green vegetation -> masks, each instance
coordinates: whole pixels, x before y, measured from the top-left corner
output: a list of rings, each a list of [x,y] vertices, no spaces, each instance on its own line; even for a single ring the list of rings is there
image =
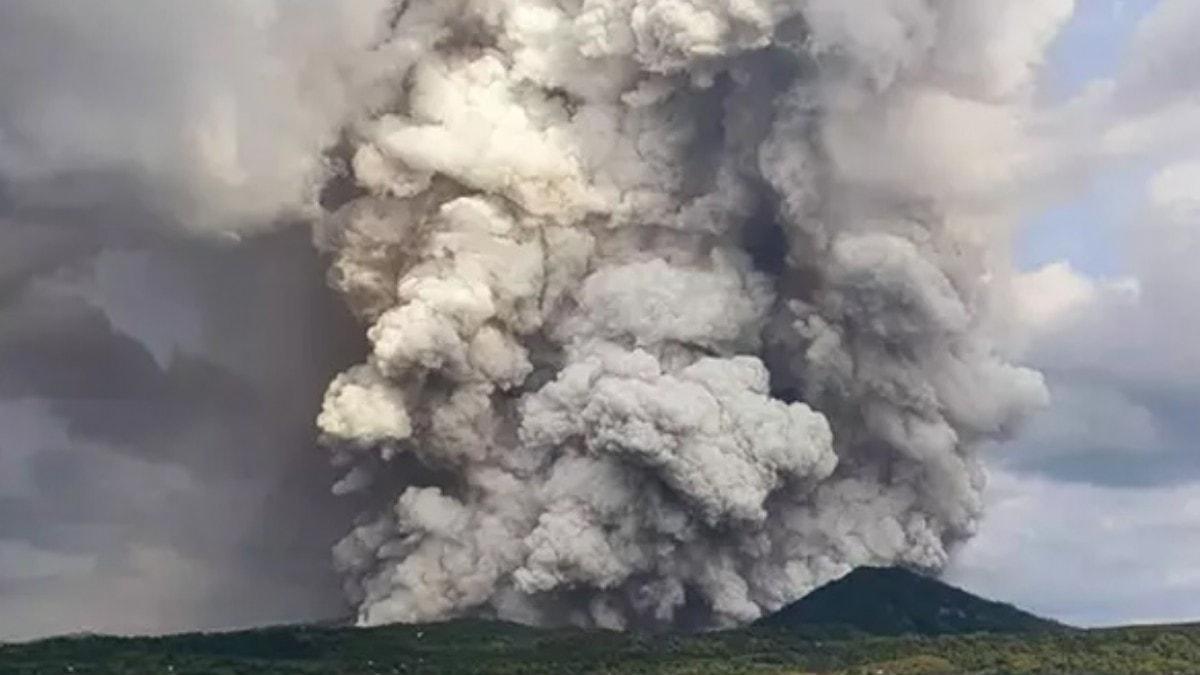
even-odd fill
[[[394,675],[543,674],[794,675],[824,673],[845,675],[1028,674],[1133,675],[1200,674],[1200,624],[1094,630],[1074,630],[1001,604],[987,601],[928,578],[897,570],[864,570],[817,591],[757,625],[740,630],[694,635],[620,633],[571,629],[545,630],[498,622],[463,620],[441,624],[360,629],[331,626],[279,627],[223,634],[193,634],[156,638],[66,637],[25,644],[0,645],[0,675],[140,675],[152,673],[178,675]]]
[[[543,631],[501,623],[460,621],[432,626],[395,626],[365,630],[312,627],[276,628],[220,635],[187,635],[159,638],[74,637],[0,647],[0,672],[5,675],[65,673],[114,674],[173,673],[181,675],[423,673],[445,675],[492,673],[577,673],[772,674],[825,673],[909,675],[943,673],[1076,673],[1126,675],[1200,672],[1200,625],[1193,625],[1016,634],[843,638],[824,640],[779,629],[759,628],[696,636],[653,636],[567,630]]]

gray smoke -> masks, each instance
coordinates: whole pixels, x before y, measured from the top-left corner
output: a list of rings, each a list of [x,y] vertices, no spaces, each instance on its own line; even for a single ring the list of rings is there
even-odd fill
[[[349,8],[237,0],[168,4],[148,0],[80,4],[71,0],[9,0],[0,4],[0,641],[82,630],[145,633],[324,618],[346,612],[328,554],[358,507],[326,493],[336,474],[316,446],[313,424],[325,383],[363,353],[362,332],[323,281],[323,266],[303,226],[232,245],[232,231],[263,232],[292,214],[313,211],[301,194],[322,162],[321,149],[337,140],[344,77],[326,78],[344,44],[358,44]]]
[[[979,521],[984,480],[976,449],[1007,434],[1047,397],[1039,374],[1008,363],[989,343],[993,304],[1007,281],[1005,193],[1036,160],[1026,144],[1032,73],[1073,2],[886,0],[407,0],[380,14],[369,60],[389,64],[371,83],[388,83],[347,129],[337,152],[346,166],[326,194],[338,207],[317,226],[317,244],[332,256],[330,280],[367,327],[370,355],[332,382],[317,424],[345,476],[334,489],[374,503],[334,552],[362,624],[481,615],[541,624],[713,627],[753,620],[860,564],[902,564],[937,570]]]

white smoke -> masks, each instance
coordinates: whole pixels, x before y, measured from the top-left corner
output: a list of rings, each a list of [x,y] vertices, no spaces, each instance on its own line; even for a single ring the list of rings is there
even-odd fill
[[[405,0],[380,17],[378,45],[396,79],[391,98],[348,131],[346,202],[318,226],[318,244],[332,254],[331,281],[367,325],[372,353],[331,385],[318,423],[345,476],[335,490],[383,495],[388,506],[366,515],[334,552],[362,624],[481,615],[531,622],[605,626],[721,626],[752,620],[857,565],[898,563],[938,570],[978,523],[984,479],[975,449],[1006,434],[1047,397],[1039,374],[1007,363],[987,340],[989,302],[1005,274],[1006,221],[996,203],[1033,161],[1023,149],[1033,74],[1049,41],[1071,12],[1072,0]],[[413,455],[430,471],[408,477],[402,455]]]

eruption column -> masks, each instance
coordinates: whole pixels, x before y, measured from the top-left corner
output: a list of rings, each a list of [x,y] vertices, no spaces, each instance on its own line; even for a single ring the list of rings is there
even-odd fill
[[[1022,121],[1031,72],[1072,3],[793,0],[407,0],[390,15],[384,49],[404,75],[389,106],[350,129],[347,174],[357,194],[318,225],[317,243],[332,254],[331,281],[368,327],[371,354],[331,384],[318,422],[327,445],[347,472],[336,491],[372,495],[384,506],[369,510],[334,552],[362,624],[482,615],[539,624],[713,628],[752,620],[859,564],[898,564],[936,569],[977,524],[984,480],[974,448],[1006,434],[1046,397],[1039,374],[1008,364],[986,340],[988,302],[1005,274],[996,196],[1022,163]]]

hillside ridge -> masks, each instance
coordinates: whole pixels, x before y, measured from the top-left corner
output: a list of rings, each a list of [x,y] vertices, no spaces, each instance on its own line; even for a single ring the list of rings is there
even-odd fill
[[[916,635],[957,635],[975,633],[1021,633],[1070,629],[1063,624],[1037,616],[1006,603],[986,599],[929,576],[902,568],[860,567],[846,575],[815,590],[797,601],[757,621],[757,626],[792,629],[819,627],[881,636]]]

